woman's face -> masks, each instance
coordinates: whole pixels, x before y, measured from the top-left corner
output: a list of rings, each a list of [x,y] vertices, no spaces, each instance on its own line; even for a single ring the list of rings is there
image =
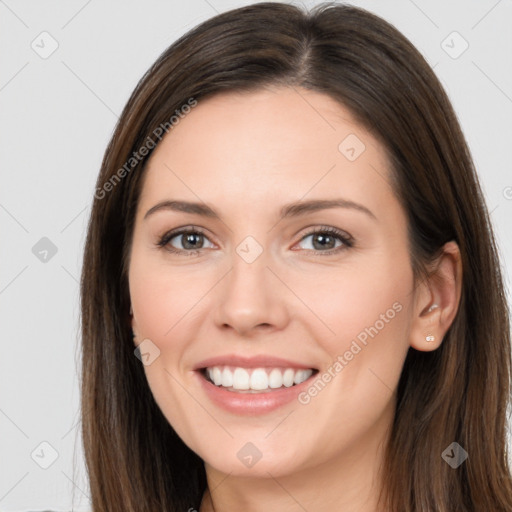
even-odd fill
[[[407,351],[415,293],[408,248],[405,214],[390,186],[390,172],[383,148],[342,106],[328,96],[303,89],[277,88],[242,94],[227,93],[201,101],[163,138],[149,161],[136,216],[129,272],[134,332],[142,353],[149,385],[162,412],[185,443],[215,470],[234,475],[284,475],[323,465],[326,469],[337,461],[373,460],[393,418],[395,392]]]

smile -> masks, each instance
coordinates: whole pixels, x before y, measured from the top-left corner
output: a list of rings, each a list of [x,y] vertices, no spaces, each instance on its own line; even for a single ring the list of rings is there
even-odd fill
[[[193,369],[195,377],[199,386],[210,402],[226,411],[239,415],[256,415],[269,413],[297,400],[299,393],[308,387],[319,371],[304,361],[298,361],[262,354],[249,357],[236,354],[227,354],[220,356],[212,357],[198,362]]]
[[[229,391],[250,393],[266,391],[270,392],[275,389],[292,387],[303,382],[313,375],[316,370],[310,369],[301,369],[277,367],[257,368],[248,368],[228,366],[211,366],[203,370],[203,376],[212,383]]]

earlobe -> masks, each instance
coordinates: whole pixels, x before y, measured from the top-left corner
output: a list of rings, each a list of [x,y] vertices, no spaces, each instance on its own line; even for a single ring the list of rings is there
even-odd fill
[[[410,343],[413,348],[422,351],[431,351],[437,349],[441,344],[446,333],[453,322],[459,307],[462,284],[462,267],[459,248],[455,242],[451,241],[443,246],[441,254],[434,264],[432,270],[416,291],[416,306],[410,332]]]
[[[436,338],[434,334],[428,333],[425,337],[425,341],[428,343],[432,343],[436,341]],[[434,310],[440,307],[439,306],[439,305],[435,303],[428,308],[427,313],[431,313]],[[433,322],[435,319],[435,317],[433,317]]]
[[[411,346],[416,349],[422,351],[431,351],[437,349],[442,342],[445,333],[441,328],[440,322],[441,316],[441,306],[435,302],[431,302],[428,306],[424,307],[420,313],[413,320],[413,324],[411,330]]]

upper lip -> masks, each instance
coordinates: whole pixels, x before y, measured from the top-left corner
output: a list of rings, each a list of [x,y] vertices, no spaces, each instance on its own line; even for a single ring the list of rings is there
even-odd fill
[[[245,368],[279,367],[302,369],[315,369],[309,364],[272,356],[268,355],[258,355],[250,357],[246,357],[233,354],[229,354],[210,358],[204,360],[195,365],[194,370],[198,370],[215,366],[229,366]]]

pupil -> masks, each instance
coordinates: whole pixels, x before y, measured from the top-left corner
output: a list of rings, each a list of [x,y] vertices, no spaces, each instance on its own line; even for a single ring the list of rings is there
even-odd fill
[[[185,243],[183,244],[185,248],[195,248],[200,244],[194,244],[193,239],[196,238],[202,235],[194,234],[189,234],[185,236]]]
[[[320,248],[325,248],[327,244],[322,244],[322,241],[325,242],[331,239],[331,243],[333,239],[330,235],[324,236],[326,235],[318,234],[320,235],[316,235],[316,240],[319,240],[320,242]],[[314,242],[315,248],[318,248],[315,243],[315,239],[314,237]],[[332,245],[332,244],[333,243],[329,244]]]

